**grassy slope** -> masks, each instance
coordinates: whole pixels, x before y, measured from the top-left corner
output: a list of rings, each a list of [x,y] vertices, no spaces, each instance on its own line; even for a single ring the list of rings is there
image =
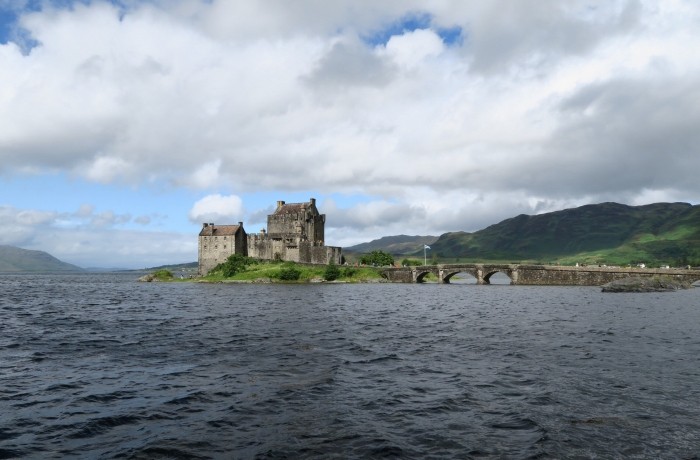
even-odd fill
[[[676,264],[685,260],[689,263],[700,263],[700,207],[682,203],[663,203],[634,207],[612,203],[604,203],[533,216],[520,215],[474,233],[455,232],[443,235],[432,246],[433,252],[442,260],[461,258],[462,260],[529,261],[572,263],[576,262],[589,263],[625,264],[639,262],[655,264]]]
[[[363,253],[368,253],[374,250],[381,250],[396,255],[408,255],[422,249],[425,244],[430,245],[439,238],[435,236],[418,236],[399,235],[395,236],[389,236],[374,240],[368,243],[364,243],[349,247],[343,248],[344,254]]]
[[[232,277],[228,278],[223,277],[220,273],[213,272],[203,278],[208,281],[222,281],[226,280],[239,281],[260,281],[287,282],[280,279],[280,274],[284,268],[294,267],[300,271],[300,279],[294,282],[305,283],[314,280],[322,280],[327,266],[309,266],[292,263],[266,262],[261,262],[256,264],[250,265],[245,270],[238,273]],[[335,281],[350,282],[360,282],[375,281],[382,278],[377,269],[369,267],[339,266],[341,276]]]

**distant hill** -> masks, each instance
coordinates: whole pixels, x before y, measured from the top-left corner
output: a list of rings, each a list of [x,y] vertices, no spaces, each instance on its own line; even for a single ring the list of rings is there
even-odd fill
[[[4,245],[0,245],[0,272],[55,272],[84,271],[80,267],[61,261],[47,253],[42,251],[21,249],[13,246]]]
[[[172,264],[146,268],[145,270],[150,271],[155,271],[165,269],[172,271],[196,271],[199,265],[198,262],[190,262],[188,263]]]
[[[642,206],[630,206],[614,203],[602,203],[538,215],[520,215],[473,233],[457,232],[443,234],[431,247],[433,255],[441,259],[520,261],[623,264],[641,262],[655,264],[700,265],[700,207],[684,203],[659,203]]]
[[[388,236],[366,243],[362,243],[354,246],[343,248],[343,253],[367,253],[376,250],[380,250],[395,255],[405,255],[412,254],[419,250],[422,251],[425,244],[430,245],[439,238],[436,236],[417,236],[400,235],[396,236]]]
[[[572,264],[576,263],[597,264],[620,264],[643,263],[655,265],[700,266],[700,207],[684,203],[659,203],[641,206],[631,206],[615,203],[600,203],[538,215],[519,215],[473,233],[461,232],[445,233],[438,238],[429,236],[391,236],[343,249],[344,253],[366,253],[377,249],[402,257],[408,256],[423,259],[423,244],[429,245],[428,258],[442,262],[474,262],[483,261],[506,262],[534,262]]]

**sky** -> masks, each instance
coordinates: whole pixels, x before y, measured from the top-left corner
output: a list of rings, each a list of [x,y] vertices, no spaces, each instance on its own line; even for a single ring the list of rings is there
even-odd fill
[[[326,214],[326,244],[345,247],[390,235],[437,235],[452,231],[476,231],[519,214],[536,214],[607,201],[636,205],[660,202],[700,203],[700,3],[693,0],[490,0],[333,0],[0,0],[0,243],[43,251],[82,267],[139,268],[197,260],[197,235],[203,222],[226,224],[242,222],[249,233],[260,231],[278,201],[303,202],[315,197],[320,212]]]

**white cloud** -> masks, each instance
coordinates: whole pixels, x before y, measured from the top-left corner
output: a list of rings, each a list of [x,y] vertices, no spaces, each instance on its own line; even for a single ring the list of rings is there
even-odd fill
[[[16,214],[16,222],[21,225],[26,226],[31,226],[35,225],[44,224],[53,221],[56,217],[56,213],[52,212],[41,211],[35,210],[22,210]]]
[[[700,89],[700,6],[691,2],[647,0],[513,2],[508,0],[481,2],[450,0],[428,3],[416,0],[364,2],[178,0],[149,2],[129,1],[123,9],[101,0],[23,14],[20,24],[39,44],[29,51],[11,42],[0,46],[0,173],[9,178],[20,172],[37,174],[56,172],[102,184],[140,186],[153,183],[194,189],[208,195],[189,209],[183,204],[181,220],[237,222],[246,218],[240,197],[313,191],[314,196],[364,196],[364,204],[350,208],[328,202],[329,231],[345,241],[398,233],[438,233],[450,230],[474,230],[521,212],[537,212],[602,200],[636,203],[667,197],[700,202],[700,182],[696,179]],[[56,220],[64,229],[76,225],[147,225],[151,216],[111,215],[88,209]],[[393,29],[384,45],[367,39],[415,13],[429,18],[416,30]],[[462,42],[444,43],[439,31],[457,27],[462,31]],[[16,241],[24,241],[19,221],[7,232]],[[52,217],[27,213],[27,223]]]
[[[565,6],[551,1],[525,6],[503,1],[484,4],[442,3],[431,10],[436,25],[459,26],[465,30],[465,42],[458,51],[447,49],[434,29],[406,30],[391,37],[385,46],[374,49],[359,38],[415,9],[418,3],[389,3],[362,11],[348,2],[316,7],[313,21],[301,13],[307,5],[273,2],[273,6],[252,2],[179,2],[176,7],[135,3],[125,11],[104,2],[27,14],[21,22],[41,44],[23,57],[10,44],[1,46],[9,64],[1,74],[0,149],[3,170],[65,170],[99,183],[137,183],[162,179],[192,188],[213,189],[228,184],[242,191],[307,189],[311,183],[322,192],[383,193],[400,194],[401,189],[418,181],[436,189],[461,189],[467,194],[490,186],[505,187],[516,181],[527,190],[519,165],[525,163],[541,172],[544,181],[562,176],[544,150],[566,122],[558,108],[561,101],[584,87],[618,79],[620,66],[626,66],[626,76],[641,79],[637,94],[645,95],[649,62],[665,62],[654,67],[672,89],[684,69],[694,69],[691,42],[700,42],[700,35],[670,7],[640,9],[635,2],[622,0],[591,11],[582,1]],[[649,185],[637,180],[626,187],[639,190]],[[664,25],[665,19],[684,26],[677,31]],[[580,182],[590,182],[593,168],[587,168]],[[633,64],[620,59],[633,49]],[[488,76],[473,73],[488,68]],[[624,158],[626,149],[614,154]],[[536,183],[532,193],[542,192]]]
[[[227,223],[242,221],[243,207],[242,200],[236,195],[223,196],[218,194],[209,195],[195,202],[189,213],[189,220],[195,223],[206,222],[215,222]]]
[[[445,49],[441,39],[434,31],[422,29],[396,36],[391,37],[386,45],[386,50],[393,60],[403,67],[411,68],[422,64],[425,59],[437,56]]]
[[[172,263],[182,263],[196,261],[197,251],[196,234],[169,232],[139,231],[127,229],[122,226],[132,220],[130,216],[109,211],[94,213],[91,205],[85,205],[73,213],[63,213],[48,211],[15,208],[10,206],[0,206],[0,244],[45,251],[62,260],[83,267],[128,268],[143,268]]]
[[[133,169],[131,165],[121,158],[99,157],[86,169],[85,174],[86,178],[94,182],[107,183],[114,181],[115,178],[126,176]]]

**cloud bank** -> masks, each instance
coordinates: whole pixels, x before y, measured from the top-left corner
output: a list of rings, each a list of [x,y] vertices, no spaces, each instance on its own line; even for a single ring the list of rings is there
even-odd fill
[[[456,230],[475,230],[519,213],[536,213],[607,200],[638,204],[648,201],[699,201],[697,144],[700,121],[700,7],[691,2],[620,0],[604,2],[542,0],[534,4],[502,0],[425,2],[413,1],[357,2],[192,0],[95,2],[46,2],[41,8],[13,10],[17,17],[0,48],[0,177],[61,172],[94,183],[136,187],[154,184],[201,191],[206,198],[184,205],[181,213],[191,220],[237,221],[261,215],[264,204],[242,202],[240,197],[273,192],[281,196],[309,191],[326,200],[329,231],[343,245],[396,233],[436,234]],[[340,204],[341,196],[365,197],[358,203]]]

